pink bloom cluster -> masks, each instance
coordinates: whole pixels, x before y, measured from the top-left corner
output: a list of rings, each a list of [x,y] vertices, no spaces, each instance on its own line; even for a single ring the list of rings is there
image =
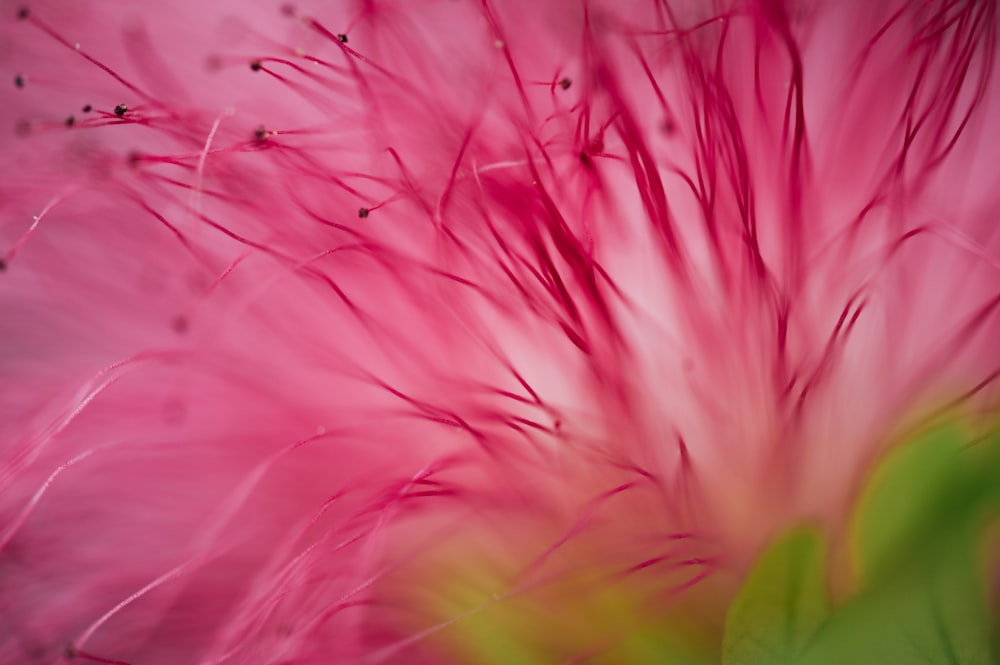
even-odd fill
[[[616,589],[645,613],[685,610],[710,639],[753,554],[779,530],[805,519],[839,532],[871,465],[907,427],[942,409],[995,413],[1000,362],[999,90],[995,84],[997,4],[983,0],[353,0],[345,2],[34,0],[1,6],[0,69],[8,81],[0,116],[0,663],[100,662],[141,664],[514,662],[469,655],[461,622],[483,604],[529,597],[559,614]],[[621,634],[609,628],[551,647],[552,662],[587,662]]]

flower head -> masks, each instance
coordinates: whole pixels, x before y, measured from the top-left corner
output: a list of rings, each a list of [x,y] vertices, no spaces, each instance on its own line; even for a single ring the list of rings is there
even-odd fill
[[[15,83],[0,111],[0,269],[0,622],[0,661],[140,663],[706,663],[987,662],[997,602],[985,592],[996,506],[1000,241],[994,229],[1000,203],[991,146],[1000,140],[995,82],[997,6],[984,0],[755,2],[466,0],[321,3],[83,3],[38,2],[6,12],[0,65]]]

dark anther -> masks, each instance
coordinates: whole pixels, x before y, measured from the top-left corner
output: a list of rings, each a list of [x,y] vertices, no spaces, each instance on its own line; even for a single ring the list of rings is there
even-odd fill
[[[31,123],[28,121],[23,119],[18,121],[15,125],[15,134],[20,137],[26,136],[30,134],[32,129]]]
[[[68,660],[72,660],[76,658],[77,654],[75,647],[71,644],[67,644],[63,649],[63,653],[64,657]]]
[[[336,37],[338,41],[345,44],[348,43],[348,38],[346,34],[341,33],[336,35]]]
[[[189,329],[190,324],[188,318],[183,315],[177,315],[172,322],[172,328],[176,334],[185,334]]]
[[[90,113],[93,109],[92,105],[90,104],[86,104],[86,105],[82,107],[82,112],[86,113]]]
[[[358,217],[362,219],[367,218],[369,215],[370,211],[368,208],[362,207],[358,209]]]
[[[74,116],[72,115],[68,115],[64,122],[67,127],[72,127],[75,123],[76,121]]]
[[[115,106],[114,111],[115,115],[119,117],[123,117],[126,113],[128,109],[127,105],[122,103]]]
[[[14,83],[17,88],[23,88],[25,84],[25,79],[21,74],[17,74],[14,79]]]
[[[23,7],[18,10],[17,17],[20,21],[28,18],[30,12],[27,7]]]
[[[255,59],[250,63],[250,67],[252,71],[260,71],[262,68],[262,64],[260,60]]]
[[[1,259],[0,260],[0,273],[4,272],[7,268],[7,264],[5,260]]]
[[[560,80],[558,84],[564,91],[570,88],[572,84],[572,80],[568,77]]]
[[[280,9],[282,14],[287,17],[294,17],[296,12],[294,4],[288,3],[284,3]]]
[[[260,125],[255,128],[254,132],[255,140],[262,141],[266,138],[267,134],[266,128],[262,125]]]

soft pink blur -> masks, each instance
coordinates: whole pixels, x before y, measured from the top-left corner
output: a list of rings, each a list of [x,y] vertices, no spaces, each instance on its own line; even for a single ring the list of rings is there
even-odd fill
[[[0,66],[8,85],[0,109],[0,570],[0,663],[58,662],[67,649],[78,657],[137,664],[439,662],[446,657],[413,636],[436,620],[417,599],[436,593],[420,562],[478,541],[497,569],[535,576],[567,541],[582,541],[595,568],[625,570],[689,540],[677,558],[700,563],[643,582],[668,592],[736,571],[774,530],[803,517],[839,525],[870,462],[914,419],[959,400],[970,410],[995,409],[1000,358],[1000,201],[994,152],[1000,140],[993,3],[823,1],[735,3],[506,0],[301,2],[285,10],[277,2],[50,2],[1,5]]]

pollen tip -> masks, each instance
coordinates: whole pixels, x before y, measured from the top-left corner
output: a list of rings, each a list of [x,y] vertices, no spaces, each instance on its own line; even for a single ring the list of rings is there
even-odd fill
[[[264,125],[258,125],[254,131],[254,136],[257,141],[264,141],[267,136],[267,131]]]
[[[19,89],[24,88],[25,84],[25,80],[22,74],[17,74],[14,79],[15,88],[16,87]]]
[[[74,115],[70,114],[72,115],[67,116],[67,117],[64,122],[67,127],[71,127],[75,124],[76,120]]]
[[[216,54],[206,56],[204,60],[204,66],[206,71],[215,72],[221,69],[222,65],[222,61],[220,56]]]
[[[250,66],[251,70],[256,72],[262,70],[262,62],[258,59],[254,59],[256,60],[251,61]]]
[[[558,85],[564,90],[569,89],[572,85],[572,81],[569,77],[565,77],[559,81]]]
[[[6,261],[4,259],[0,258],[0,273],[2,273],[6,271],[8,266]]]
[[[119,103],[121,104],[116,105],[114,109],[114,114],[119,117],[123,117],[126,113],[128,109],[127,105],[123,103]]]
[[[30,14],[30,10],[26,7],[20,7],[17,13],[18,20],[24,20],[28,18]]]
[[[90,113],[93,109],[92,105],[91,104],[87,104],[82,107],[82,112],[85,113]]]
[[[364,219],[368,217],[370,213],[369,209],[365,207],[361,207],[358,211],[358,217],[362,219]]]
[[[348,43],[348,39],[347,35],[343,33],[338,33],[336,37],[338,41],[345,44]]]

